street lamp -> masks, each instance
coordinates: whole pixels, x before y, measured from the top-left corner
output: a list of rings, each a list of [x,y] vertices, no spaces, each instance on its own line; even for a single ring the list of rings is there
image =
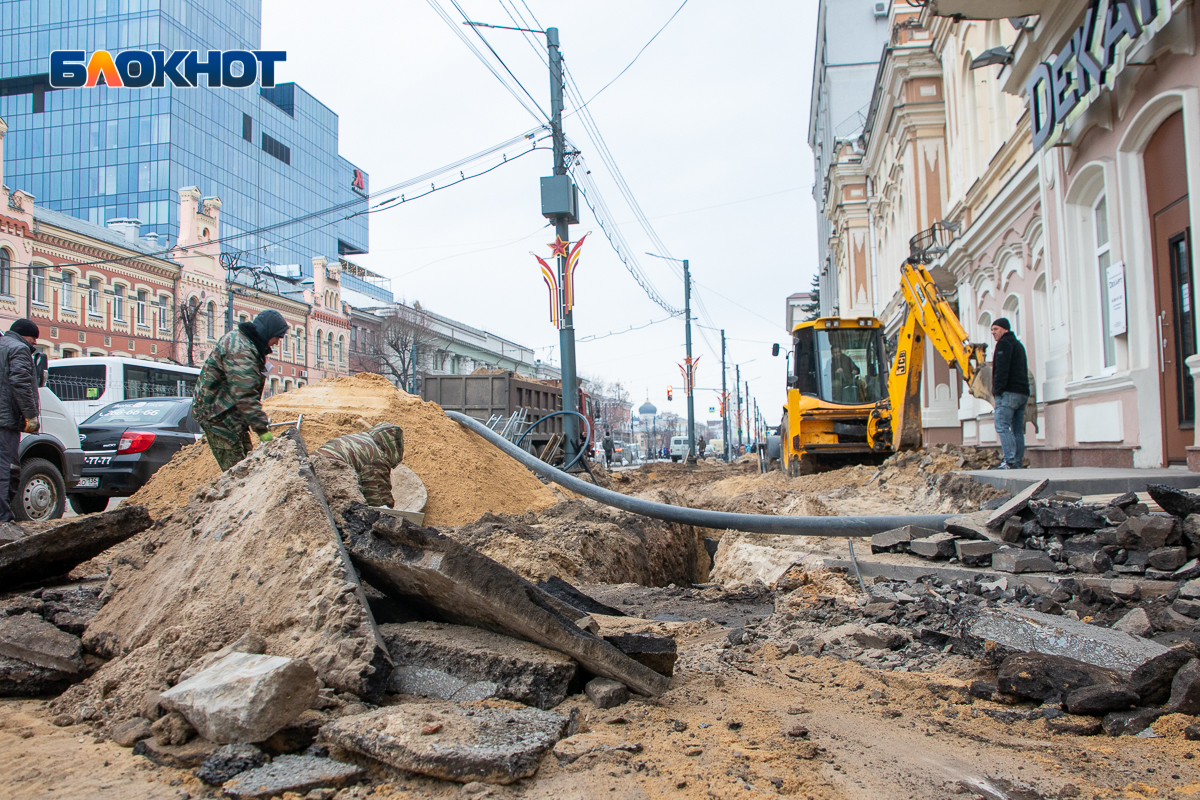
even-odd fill
[[[648,252],[647,255],[665,260],[673,261],[682,264],[684,275],[686,363],[687,367],[686,383],[687,399],[687,430],[688,450],[687,463],[694,463],[696,459],[695,442],[694,387],[694,364],[692,356],[692,343],[690,309],[690,279],[689,264],[687,259],[677,259]]]

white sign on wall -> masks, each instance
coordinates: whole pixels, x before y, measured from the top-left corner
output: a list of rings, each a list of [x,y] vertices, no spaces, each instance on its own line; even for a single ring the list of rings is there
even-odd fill
[[[1127,331],[1126,294],[1125,277],[1123,261],[1108,266],[1107,275],[1109,310],[1109,336],[1124,335]]]

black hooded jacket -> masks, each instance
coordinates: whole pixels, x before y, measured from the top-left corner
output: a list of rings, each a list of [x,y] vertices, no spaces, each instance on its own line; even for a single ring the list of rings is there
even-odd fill
[[[1028,379],[1027,355],[1025,349],[1012,332],[1008,331],[996,342],[993,360],[992,389],[993,395],[998,398],[1005,392],[1011,392],[1022,395],[1030,396],[1030,385]]]

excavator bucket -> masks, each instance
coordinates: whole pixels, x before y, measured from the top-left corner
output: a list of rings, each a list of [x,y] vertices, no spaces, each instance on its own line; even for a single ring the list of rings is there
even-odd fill
[[[976,371],[969,384],[969,390],[972,396],[994,405],[994,398],[990,390],[992,369],[992,365],[988,363]]]

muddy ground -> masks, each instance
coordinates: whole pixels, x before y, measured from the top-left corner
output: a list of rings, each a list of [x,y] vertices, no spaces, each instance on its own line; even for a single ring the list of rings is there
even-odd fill
[[[582,694],[569,697],[558,710],[581,712],[581,733],[560,743],[535,776],[509,786],[458,785],[370,765],[369,782],[337,793],[338,798],[674,798],[1033,798],[1193,797],[1200,793],[1199,742],[1186,741],[1182,730],[1195,719],[1171,715],[1155,723],[1153,736],[1084,736],[1058,732],[1046,719],[1001,723],[987,713],[1002,707],[967,694],[970,680],[995,678],[994,666],[927,646],[903,669],[883,669],[833,655],[812,655],[805,646],[824,619],[836,625],[855,608],[858,592],[839,574],[807,573],[781,588],[755,585],[728,588],[708,582],[706,554],[693,548],[669,563],[646,542],[691,543],[725,536],[721,531],[688,531],[609,512],[587,501],[571,499],[520,514],[489,514],[472,523],[440,529],[480,549],[533,580],[555,574],[630,616],[597,618],[605,632],[650,630],[675,636],[680,654],[670,691],[658,698],[636,698],[614,709],[598,710]],[[760,476],[756,464],[653,465],[596,477],[618,491],[694,507],[743,512],[821,515],[889,513],[952,513],[974,511],[997,492],[952,474],[964,457],[953,451],[877,467],[856,467],[791,480],[779,473]],[[56,725],[45,698],[0,700],[0,798],[190,798],[219,796],[187,771],[159,767],[98,735],[88,724]],[[804,551],[838,553],[845,539],[804,541]],[[83,572],[102,580],[112,556],[86,564]]]

